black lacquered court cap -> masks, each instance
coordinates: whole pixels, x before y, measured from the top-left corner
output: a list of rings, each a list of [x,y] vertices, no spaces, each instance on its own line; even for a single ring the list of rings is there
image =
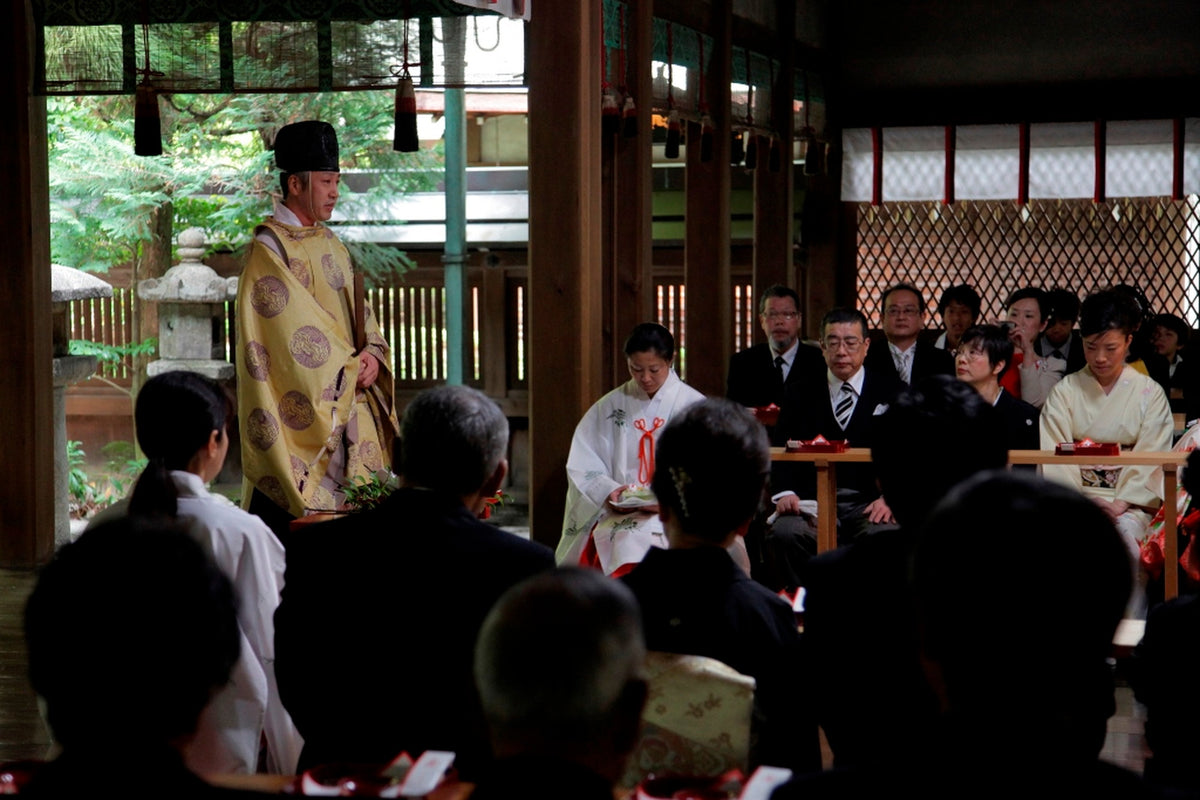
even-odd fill
[[[307,120],[283,126],[276,135],[274,148],[276,167],[286,173],[313,171],[340,172],[338,143],[334,128],[327,122],[316,120]]]

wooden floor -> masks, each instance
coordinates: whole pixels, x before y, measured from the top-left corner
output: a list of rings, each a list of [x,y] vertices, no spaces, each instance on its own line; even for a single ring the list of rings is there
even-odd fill
[[[22,619],[24,602],[34,583],[34,574],[30,572],[0,570],[0,762],[32,758],[45,758],[50,744],[49,732],[41,721],[34,695],[28,686],[26,653],[22,632]],[[1145,711],[1133,699],[1131,690],[1120,685],[1117,691],[1117,714],[1109,721],[1108,734],[1102,758],[1140,773],[1144,762],[1142,730]],[[1020,742],[1013,742],[1014,755],[1020,759]],[[1029,719],[1030,726],[1038,726],[1038,719]],[[80,664],[79,669],[87,669],[87,664]]]
[[[41,719],[34,694],[29,687],[26,652],[23,635],[23,610],[26,599],[33,586],[35,573],[26,571],[0,570],[0,762],[45,757],[50,744],[49,734]],[[80,669],[86,669],[87,664],[79,664]]]

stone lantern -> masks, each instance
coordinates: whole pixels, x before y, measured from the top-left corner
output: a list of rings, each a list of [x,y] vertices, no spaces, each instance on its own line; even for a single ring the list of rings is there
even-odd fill
[[[67,449],[65,395],[66,387],[86,380],[94,374],[99,360],[94,356],[69,355],[69,310],[70,301],[99,298],[112,298],[113,286],[93,275],[71,267],[51,265],[51,288],[52,316],[53,375],[55,508],[55,547],[70,541],[69,491],[69,467]]]
[[[223,325],[225,318],[222,304],[235,298],[237,293],[237,277],[223,278],[199,260],[205,253],[205,236],[199,228],[189,228],[178,236],[180,263],[172,267],[161,277],[140,281],[137,288],[139,297],[142,301],[159,303],[159,359],[146,365],[150,377],[169,371],[184,370],[196,372],[215,380],[229,381],[234,377],[234,366],[220,356],[224,341]]]

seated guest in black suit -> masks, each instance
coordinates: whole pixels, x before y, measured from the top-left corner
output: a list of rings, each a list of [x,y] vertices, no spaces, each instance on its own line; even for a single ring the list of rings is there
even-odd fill
[[[926,311],[925,299],[919,290],[908,284],[897,284],[886,290],[882,297],[884,339],[872,341],[865,362],[872,371],[893,374],[902,384],[910,384],[926,376],[937,374],[952,376],[954,372],[953,357],[947,352],[919,339],[924,328]]]
[[[934,347],[952,352],[956,351],[963,332],[968,328],[976,324],[980,315],[982,301],[976,290],[970,285],[962,284],[950,287],[943,291],[938,303],[938,312],[943,321],[944,331],[935,342]]]
[[[331,762],[385,763],[405,749],[414,756],[427,749],[456,751],[460,773],[468,779],[491,752],[470,671],[476,634],[493,603],[506,589],[530,575],[553,567],[552,551],[478,520],[487,498],[495,494],[507,471],[508,422],[496,404],[481,392],[464,386],[444,386],[422,392],[408,405],[402,422],[401,487],[376,508],[292,532],[287,548],[284,587],[276,617],[276,670],[281,697],[304,739],[300,769]]]
[[[474,653],[474,674],[497,758],[471,795],[474,800],[560,800],[612,800],[614,783],[622,776],[626,759],[636,744],[648,686],[643,677],[645,649],[636,600],[622,584],[592,570],[567,568],[534,576],[506,592],[484,621]]]
[[[667,425],[657,446],[654,486],[670,549],[654,549],[624,580],[640,601],[648,648],[652,650],[712,657],[757,680],[751,765],[766,764],[806,771],[821,767],[817,726],[809,709],[812,686],[806,679],[796,621],[791,606],[736,567],[726,549],[761,506],[770,467],[768,443],[762,427],[733,402],[717,398],[697,403]]]
[[[1007,434],[1007,445],[1010,450],[1040,450],[1039,410],[1031,405],[1014,397],[1002,388],[1000,381],[1010,366],[1014,351],[1013,342],[1003,328],[995,325],[981,325],[969,328],[963,335],[956,358],[957,377],[971,386],[1001,414]]]
[[[1060,377],[1080,370],[1086,363],[1080,334],[1075,328],[1080,312],[1080,302],[1078,296],[1068,289],[1056,288],[1046,292],[1049,308],[1046,327],[1035,342],[1036,354],[1049,363],[1046,365]]]
[[[1115,710],[1112,673],[1106,661],[1132,585],[1127,550],[1107,514],[1077,491],[1030,476],[999,471],[976,476],[953,490],[923,525],[914,558],[913,583],[923,665],[943,709],[936,734],[920,740],[922,747],[902,769],[864,768],[815,776],[776,792],[775,798],[863,797],[888,795],[945,798],[976,797],[1156,797],[1137,774],[1100,760],[1108,718]],[[1038,543],[1034,559],[1005,547],[1016,531]],[[1009,658],[1014,640],[1030,658]],[[1086,535],[1088,547],[1079,547],[1079,535]],[[1013,753],[1013,743],[1020,742],[1019,758]]]
[[[878,371],[864,364],[867,347],[866,318],[856,309],[833,309],[822,319],[822,346],[827,367],[824,381],[791,388],[777,427],[782,439],[810,440],[820,435],[830,440],[845,440],[853,447],[871,447],[878,419],[900,386],[889,367]],[[772,498],[775,503],[775,518],[764,540],[764,556],[769,568],[764,571],[764,581],[774,588],[803,586],[805,564],[816,551],[815,501],[816,475],[811,463],[777,462],[772,469]],[[878,490],[872,464],[846,464],[836,466],[838,494],[838,542],[845,544],[863,534],[894,523],[893,515]]]
[[[959,481],[979,471],[1005,467],[1007,460],[1002,424],[993,410],[972,387],[947,376],[932,376],[901,392],[880,419],[871,450],[880,486],[901,527],[861,537],[851,545],[818,555],[808,563],[804,637],[813,669],[812,677],[819,720],[833,753],[835,766],[876,765],[904,766],[923,746],[922,734],[936,719],[937,703],[920,669],[908,582],[910,561],[919,526],[933,506]],[[993,509],[979,509],[980,516],[987,516]]]
[[[1175,314],[1159,314],[1154,320],[1153,332],[1151,342],[1156,353],[1167,360],[1170,389],[1183,391],[1187,383],[1188,366],[1182,358],[1182,351],[1186,347],[1190,333],[1187,323]],[[1171,398],[1172,412],[1185,411],[1184,400]]]
[[[25,609],[25,629],[31,684],[45,703],[49,723],[62,750],[57,759],[41,768],[21,794],[33,797],[86,797],[114,789],[119,796],[192,798],[238,796],[210,786],[186,768],[181,752],[195,731],[199,717],[212,696],[225,685],[239,654],[239,631],[232,586],[195,541],[169,523],[122,519],[87,530],[75,543],[65,545],[41,573]]]
[[[760,301],[760,324],[768,340],[739,352],[731,358],[727,381],[727,397],[747,407],[760,407],[772,404],[783,406],[786,388],[801,382],[805,376],[819,375],[823,370],[823,363],[819,350],[800,341],[799,334],[801,324],[799,295],[786,286],[774,285],[764,291]]]

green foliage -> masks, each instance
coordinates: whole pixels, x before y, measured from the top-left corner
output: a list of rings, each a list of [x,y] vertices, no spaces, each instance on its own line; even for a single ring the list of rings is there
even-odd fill
[[[345,504],[348,508],[361,511],[376,507],[398,487],[399,483],[398,477],[388,470],[384,469],[375,472],[370,477],[356,476],[341,486],[345,497]]]
[[[47,98],[53,262],[98,271],[135,259],[151,232],[152,212],[169,202],[174,207],[174,228],[201,227],[214,249],[237,249],[248,244],[256,222],[271,211],[272,196],[278,192],[278,176],[269,147],[279,127],[295,120],[319,118],[330,121],[338,130],[343,170],[368,173],[343,182],[340,210],[350,217],[383,215],[385,204],[401,193],[434,188],[442,167],[440,150],[396,154],[392,149],[393,90],[303,95],[161,95],[159,100],[164,136],[164,156],[146,158],[133,155],[133,101],[129,96]],[[399,250],[361,243],[350,243],[359,266],[378,284],[410,268],[411,263]]]
[[[67,442],[68,478],[70,496],[77,503],[84,503],[88,498],[90,490],[88,475],[83,468],[86,457],[81,441],[71,440]]]
[[[125,496],[148,463],[148,459],[137,457],[133,443],[121,440],[106,443],[101,449],[106,459],[106,468],[108,472],[108,481],[116,496],[121,497]]]
[[[113,345],[87,340],[69,340],[69,354],[74,355],[80,355],[93,356],[103,363],[117,363],[130,356],[143,355],[153,355],[156,351],[158,340],[154,337],[150,337],[139,343],[133,343],[126,345]]]

